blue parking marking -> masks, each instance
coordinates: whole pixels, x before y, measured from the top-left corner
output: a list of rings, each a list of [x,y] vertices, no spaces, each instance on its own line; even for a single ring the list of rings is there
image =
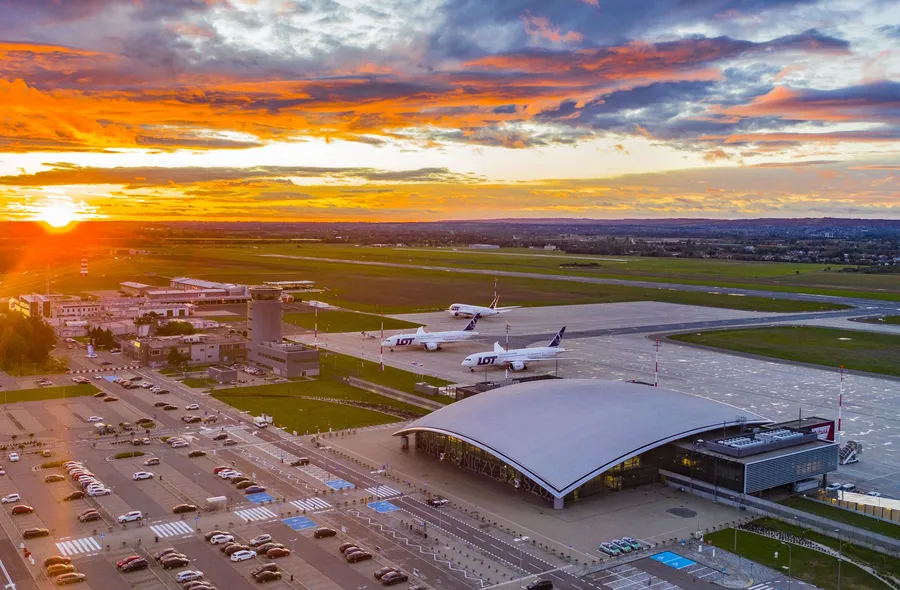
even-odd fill
[[[115,375],[104,375],[103,378],[104,379],[110,382],[112,382],[116,379],[119,378]]]
[[[334,480],[326,481],[325,484],[333,489],[338,490],[352,488],[353,484],[342,479],[336,479]]]
[[[308,518],[303,516],[295,516],[283,520],[282,522],[294,530],[299,531],[317,526],[317,524]]]
[[[275,498],[269,494],[265,492],[259,492],[261,493],[250,494],[245,497],[253,503],[259,504],[265,502],[274,502]]]
[[[400,508],[388,501],[378,501],[367,504],[368,507],[374,510],[379,513],[385,513],[395,511]]]
[[[696,564],[696,562],[669,551],[650,556],[652,559],[678,570],[683,569]]]

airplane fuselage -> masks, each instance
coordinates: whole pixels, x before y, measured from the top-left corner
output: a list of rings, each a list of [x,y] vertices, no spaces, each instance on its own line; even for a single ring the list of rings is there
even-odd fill
[[[410,346],[421,346],[432,350],[443,344],[449,343],[462,342],[473,338],[478,337],[478,333],[470,331],[447,331],[445,332],[400,334],[392,336],[384,340],[383,345],[391,348],[395,347]]]
[[[472,368],[510,365],[516,363],[524,363],[550,360],[568,350],[557,347],[539,347],[516,349],[505,351],[495,351],[471,354],[462,362],[462,366]]]
[[[500,313],[497,309],[489,307],[464,304],[453,304],[448,309],[448,313],[449,313],[457,317],[462,317],[471,318],[477,315],[483,317],[497,315]]]

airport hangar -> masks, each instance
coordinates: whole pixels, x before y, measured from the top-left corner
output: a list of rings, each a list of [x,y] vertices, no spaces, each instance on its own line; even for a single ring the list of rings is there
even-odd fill
[[[587,379],[552,379],[508,385],[460,400],[413,422],[396,432],[403,449],[409,450],[409,435],[415,435],[415,450],[490,477],[551,501],[556,509],[584,497],[660,481],[663,469],[718,486],[744,496],[783,486],[824,483],[821,477],[838,468],[839,444],[830,439],[835,431],[809,427],[817,420],[786,424],[771,424],[769,420],[723,403],[697,396],[641,384]]]

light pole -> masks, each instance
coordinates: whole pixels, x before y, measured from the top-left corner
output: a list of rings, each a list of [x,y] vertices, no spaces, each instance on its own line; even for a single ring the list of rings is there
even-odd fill
[[[788,567],[789,573],[788,586],[788,590],[790,590],[792,586],[792,544],[785,542],[781,542],[782,545],[786,545],[789,550],[789,562]]]
[[[529,540],[529,536],[522,536],[513,539],[515,543],[519,544],[520,554],[520,570],[525,571],[523,567],[523,558],[524,550],[522,545]]]
[[[839,536],[839,552],[837,572],[837,590],[840,590],[841,586],[841,573],[842,551],[842,537]],[[835,528],[835,532],[840,536],[840,530]]]

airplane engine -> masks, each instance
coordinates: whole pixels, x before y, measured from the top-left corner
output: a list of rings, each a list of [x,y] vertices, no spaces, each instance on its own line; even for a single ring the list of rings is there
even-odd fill
[[[424,344],[425,351],[426,350],[430,352],[433,351],[438,350],[439,346],[437,343],[429,342]]]
[[[521,371],[525,369],[526,367],[525,363],[521,361],[514,361],[509,363],[509,368],[513,371]]]

